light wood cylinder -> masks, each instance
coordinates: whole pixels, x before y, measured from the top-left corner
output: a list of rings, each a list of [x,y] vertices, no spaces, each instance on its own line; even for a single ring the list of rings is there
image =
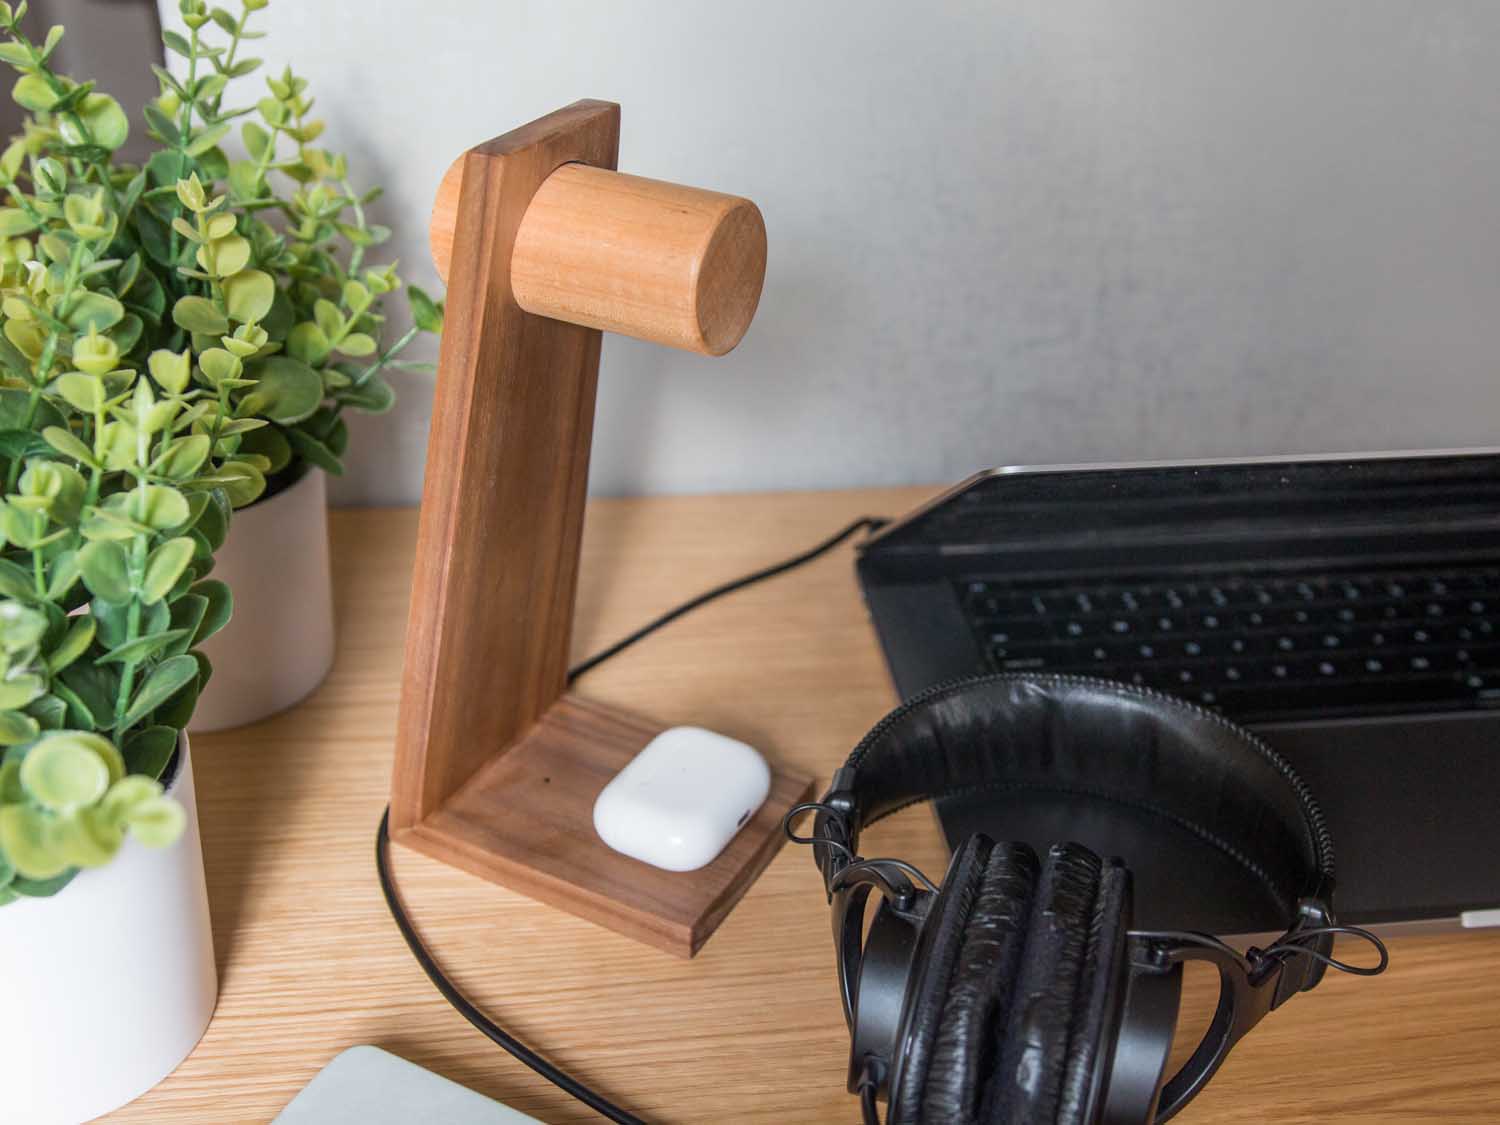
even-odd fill
[[[750,200],[570,162],[556,169],[538,188],[521,220],[512,252],[510,281],[516,304],[530,313],[711,355],[723,355],[740,341],[752,320],[760,296],[766,264],[766,235],[760,211]],[[445,175],[434,209],[430,244],[439,273],[447,279],[461,178],[462,159]]]

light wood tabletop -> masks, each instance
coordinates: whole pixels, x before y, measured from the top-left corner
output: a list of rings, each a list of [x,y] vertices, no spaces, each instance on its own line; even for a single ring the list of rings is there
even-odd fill
[[[332,677],[298,709],[251,728],[194,737],[194,765],[221,984],[218,1012],[200,1045],[171,1078],[108,1120],[157,1124],[267,1122],[341,1049],[371,1042],[553,1124],[598,1120],[481,1037],[436,994],[406,950],[381,900],[373,860],[374,832],[388,794],[400,667],[416,528],[414,510],[337,511],[332,526],[340,650]],[[809,855],[787,846],[693,961],[676,958],[397,847],[394,872],[416,924],[456,984],[500,1023],[602,1092],[652,1122],[855,1122],[858,1106],[842,1089],[847,1045],[836,989],[827,910]],[[1500,933],[1399,938],[1386,976],[1364,981],[1332,974],[1315,994],[1296,998],[1243,1041],[1208,1090],[1177,1119],[1186,1123],[1495,1121],[1500,1102]],[[856,741],[896,701],[858,594],[848,546],[809,566],[713,604],[680,621],[579,681],[578,692],[671,723],[703,724],[826,779]],[[930,489],[595,501],[588,507],[575,653],[585,656],[691,594],[812,545],[855,516],[903,512]],[[915,808],[869,832],[866,851],[901,855],[941,874],[942,848],[931,814]],[[1201,1031],[1210,1005],[1209,980],[1190,977],[1184,1022]]]

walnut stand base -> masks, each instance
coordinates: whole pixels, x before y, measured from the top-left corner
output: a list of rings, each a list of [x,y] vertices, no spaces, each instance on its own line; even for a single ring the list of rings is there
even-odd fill
[[[812,778],[777,770],[766,803],[713,862],[696,872],[665,872],[616,852],[604,845],[592,829],[592,805],[605,784],[663,728],[613,708],[565,695],[521,743],[494,758],[439,810],[395,837],[402,844],[684,958],[695,954],[783,844],[781,819],[795,803],[813,798]]]

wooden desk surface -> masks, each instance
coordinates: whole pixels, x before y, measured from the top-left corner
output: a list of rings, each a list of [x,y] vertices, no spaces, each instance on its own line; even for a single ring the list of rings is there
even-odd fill
[[[432,989],[406,950],[380,898],[373,862],[373,834],[387,795],[416,517],[412,509],[336,512],[332,526],[340,632],[338,662],[329,681],[296,711],[251,728],[194,738],[199,804],[221,981],[219,1009],[202,1043],[172,1077],[109,1120],[153,1123],[266,1122],[341,1048],[372,1042],[551,1123],[598,1120],[474,1032]],[[696,959],[683,962],[399,848],[395,873],[419,928],[456,983],[502,1024],[616,1101],[653,1122],[854,1122],[858,1107],[842,1089],[847,1043],[836,993],[827,911],[806,850],[787,846]],[[1178,1120],[1186,1123],[1495,1121],[1500,1103],[1500,933],[1397,940],[1389,974],[1371,982],[1332,975],[1316,994],[1291,1002],[1241,1044],[1214,1083]],[[826,777],[894,700],[844,549],[808,567],[713,605],[679,622],[581,681],[579,691],[671,722],[707,725]],[[899,513],[929,493],[905,490],[600,501],[589,507],[575,653],[588,654],[687,595],[813,544],[856,515]],[[872,849],[943,870],[938,834],[929,813],[914,809],[870,832]],[[1206,1017],[1209,981],[1191,979],[1185,1004]]]

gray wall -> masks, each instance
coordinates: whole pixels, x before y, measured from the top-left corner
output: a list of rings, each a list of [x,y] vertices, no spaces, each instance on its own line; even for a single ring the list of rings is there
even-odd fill
[[[955,3],[453,0],[277,1],[263,16],[273,35],[256,46],[278,67],[290,57],[312,80],[334,144],[349,150],[362,174],[388,184],[383,218],[402,232],[397,249],[412,280],[429,281],[425,218],[440,172],[460,149],[580,96],[624,103],[623,168],[740,193],[761,203],[771,236],[771,264],[759,317],[743,345],[717,362],[612,337],[606,344],[593,483],[605,494],[943,481],[996,462],[1044,462],[1475,444],[1495,441],[1500,333],[1500,5],[1432,0],[1061,0]],[[408,377],[397,414],[357,425],[353,472],[336,490],[343,502],[409,501],[418,497],[431,381]]]

